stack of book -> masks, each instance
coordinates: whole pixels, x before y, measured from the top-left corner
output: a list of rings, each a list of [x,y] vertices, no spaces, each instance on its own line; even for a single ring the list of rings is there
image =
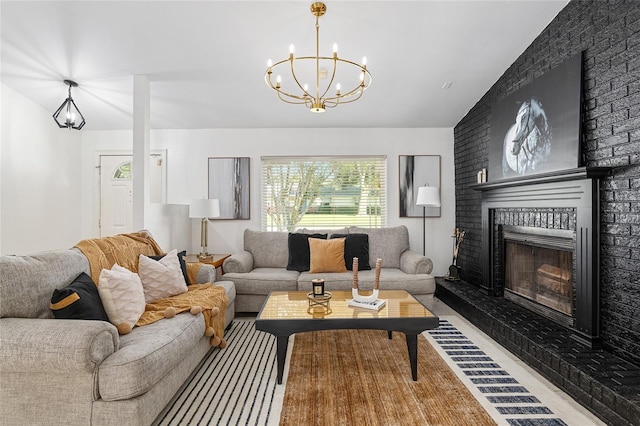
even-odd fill
[[[348,306],[375,310],[379,310],[381,308],[386,304],[386,300],[378,299],[374,301],[370,302],[363,302],[352,299],[348,301]]]

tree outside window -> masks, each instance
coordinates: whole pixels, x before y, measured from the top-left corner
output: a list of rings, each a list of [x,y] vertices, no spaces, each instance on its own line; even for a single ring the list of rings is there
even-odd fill
[[[289,157],[263,157],[262,162],[262,221],[264,230],[292,232],[299,228],[340,228],[346,226],[381,227],[386,223],[386,157],[333,157],[311,158]]]

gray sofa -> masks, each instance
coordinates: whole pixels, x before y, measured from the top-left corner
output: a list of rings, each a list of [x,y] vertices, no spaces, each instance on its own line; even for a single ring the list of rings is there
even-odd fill
[[[141,327],[135,327],[129,334],[119,335],[113,324],[103,321],[53,319],[49,304],[54,289],[65,287],[82,271],[90,275],[88,259],[76,249],[38,253],[30,256],[0,256],[0,419],[2,424],[19,425],[150,425],[210,349],[210,338],[204,336],[205,327],[202,315],[182,314]],[[232,282],[218,282],[225,288],[229,301],[225,319],[226,327],[235,315],[235,290]],[[215,281],[215,269],[206,265],[200,268],[197,281],[201,283]]]
[[[353,272],[311,274],[307,272],[299,272],[286,269],[289,257],[287,232],[265,232],[246,229],[244,233],[244,250],[234,254],[223,262],[223,279],[234,283],[236,290],[236,312],[258,312],[270,291],[291,291],[298,290],[311,291],[313,278],[324,278],[326,290],[351,290],[353,280]],[[432,306],[435,289],[435,278],[430,275],[433,265],[429,258],[410,250],[408,230],[405,226],[382,228],[367,228],[353,227],[331,230],[312,230],[302,229],[297,232],[304,233],[327,233],[329,237],[333,234],[362,233],[368,234],[369,242],[369,259],[372,270],[359,271],[359,287],[364,290],[373,288],[376,258],[383,259],[380,277],[380,289],[405,289],[428,308]]]

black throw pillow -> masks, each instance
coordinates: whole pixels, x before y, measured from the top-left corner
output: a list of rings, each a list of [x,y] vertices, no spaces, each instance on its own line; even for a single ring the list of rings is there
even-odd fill
[[[354,233],[352,234],[332,234],[330,239],[337,238],[341,238],[346,237],[345,244],[344,259],[347,270],[353,270],[353,258],[358,257],[358,270],[371,270],[369,259],[369,249],[368,234],[358,233]]]
[[[109,321],[108,317],[105,311],[96,285],[87,274],[83,272],[76,277],[74,281],[64,288],[54,290],[50,304],[50,308],[53,314],[56,319],[73,319]]]
[[[293,233],[289,233],[288,238],[288,264],[286,269],[300,272],[309,271],[310,269],[310,252],[308,238],[314,238],[327,239],[327,234],[315,234]]]
[[[187,255],[186,250],[177,253],[177,256],[179,260],[180,266],[186,285],[190,284],[188,279],[186,262],[183,257]],[[150,258],[154,260],[158,261],[163,258],[166,254],[162,255],[157,255],[147,256]]]

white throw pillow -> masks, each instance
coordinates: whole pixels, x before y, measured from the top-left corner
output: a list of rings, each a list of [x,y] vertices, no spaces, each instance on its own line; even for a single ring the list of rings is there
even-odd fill
[[[156,300],[172,296],[186,292],[187,288],[177,255],[177,250],[174,249],[157,261],[141,254],[139,257],[138,271],[144,291],[145,301],[150,303]]]
[[[117,327],[120,334],[128,334],[142,315],[145,309],[145,302],[143,289],[141,281],[138,275],[115,263],[111,269],[103,269],[99,275],[98,291],[105,310],[111,323]]]

